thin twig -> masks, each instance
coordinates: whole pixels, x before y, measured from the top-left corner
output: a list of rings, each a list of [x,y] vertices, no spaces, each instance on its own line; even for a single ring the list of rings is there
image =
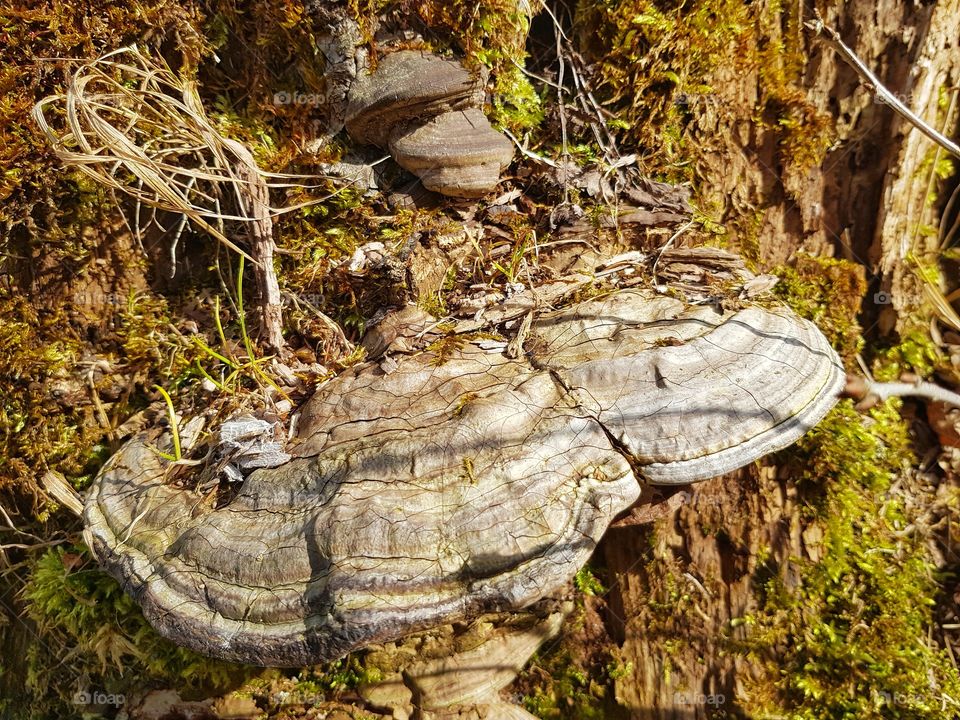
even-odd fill
[[[672,246],[673,242],[677,239],[688,229],[694,224],[694,220],[690,220],[676,231],[660,248],[653,264],[651,272],[653,279],[654,285],[659,285],[657,278],[657,268],[662,256],[667,249]]]
[[[960,158],[960,146],[944,136],[909,109],[889,90],[881,82],[858,56],[846,45],[842,42],[838,33],[825,25],[818,12],[815,20],[806,23],[806,27],[812,30],[837,52],[858,74],[861,78],[879,97],[883,102],[890,105],[894,111],[917,128],[926,136],[952,155]]]
[[[564,166],[568,165],[569,157],[567,123],[564,98],[562,92],[558,89],[557,94],[558,110],[560,122],[562,147],[562,157]],[[558,69],[557,83],[559,87],[563,87],[565,67],[564,57],[562,48],[563,32],[555,16],[551,13],[554,21]],[[565,166],[562,177],[563,187],[563,206],[569,202],[568,173]]]
[[[603,149],[606,161],[612,165],[621,157],[615,139],[605,121],[602,108],[595,98],[586,80],[583,76],[583,60],[571,45],[568,49],[571,61],[571,71],[577,91],[576,97],[587,114],[593,113],[597,119],[597,125],[591,121],[590,125],[599,146]],[[598,127],[602,129],[607,139],[606,143],[601,139]],[[578,63],[581,67],[581,72],[577,68]]]
[[[844,395],[854,398],[861,402],[861,407],[868,407],[873,404],[894,397],[914,397],[936,402],[940,402],[960,408],[960,394],[928,381],[918,380],[914,382],[878,382],[867,376],[853,375],[848,375]]]
[[[512,64],[522,73],[527,76],[545,84],[546,85],[556,89],[561,92],[570,92],[570,90],[542,76],[527,69],[515,60],[511,59]]]
[[[544,164],[555,169],[558,169],[562,166],[557,162],[551,159],[529,150],[524,146],[520,142],[509,130],[503,127],[500,131],[513,141],[519,151],[527,158]]]
[[[12,521],[1,503],[0,505],[0,514],[10,530],[11,530],[17,534],[31,539],[37,542],[43,541],[37,536],[19,529]]]

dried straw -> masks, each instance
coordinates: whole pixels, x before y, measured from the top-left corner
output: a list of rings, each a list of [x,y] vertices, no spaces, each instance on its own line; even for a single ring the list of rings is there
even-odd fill
[[[297,182],[280,183],[276,180],[301,180],[310,176],[265,173],[253,164],[249,151],[236,141],[222,136],[207,117],[193,81],[181,78],[162,61],[148,57],[133,46],[116,50],[81,66],[71,78],[65,93],[44,98],[33,108],[32,116],[48,139],[60,160],[105,186],[125,193],[144,206],[179,213],[238,253],[247,255],[223,234],[223,220],[261,222],[248,199],[255,194],[248,178],[253,177],[272,188],[310,187]],[[327,199],[322,198],[283,208],[268,208],[271,217]],[[61,110],[63,125],[58,131],[47,117],[51,105]],[[224,213],[223,206],[229,197],[233,214]]]

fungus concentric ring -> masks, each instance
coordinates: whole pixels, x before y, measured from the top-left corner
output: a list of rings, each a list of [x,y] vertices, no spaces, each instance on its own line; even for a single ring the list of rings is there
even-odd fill
[[[165,481],[166,462],[148,447],[159,440],[157,432],[132,439],[106,464],[86,500],[87,538],[105,567],[141,605],[148,620],[171,640],[209,655],[265,666],[299,666],[339,657],[354,649],[483,613],[523,608],[560,590],[585,562],[613,519],[636,502],[643,483],[683,484],[733,470],[795,441],[830,409],[843,385],[843,367],[827,341],[813,325],[784,310],[719,311],[636,290],[624,290],[534,319],[524,356],[516,359],[467,341],[442,355],[427,351],[401,356],[392,373],[371,362],[350,369],[321,388],[301,411],[298,434],[286,446],[290,461],[250,472],[235,499],[220,509]]]

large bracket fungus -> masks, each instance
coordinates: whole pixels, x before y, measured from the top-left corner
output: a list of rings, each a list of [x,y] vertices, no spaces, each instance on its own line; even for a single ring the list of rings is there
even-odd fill
[[[355,140],[388,149],[398,164],[419,177],[426,188],[447,195],[461,197],[480,197],[496,186],[501,172],[510,164],[513,156],[513,144],[492,127],[481,109],[484,97],[483,83],[473,76],[459,63],[417,50],[400,50],[387,55],[380,60],[374,72],[359,77],[351,87],[346,115],[346,129]]]
[[[451,336],[422,349],[402,349],[388,364],[372,361],[351,368],[326,384],[301,408],[293,436],[269,467],[247,467],[240,490],[223,505],[172,482],[171,473],[184,469],[161,458],[151,446],[165,443],[162,431],[152,431],[130,441],[107,463],[86,500],[87,538],[102,563],[140,603],[147,618],[163,635],[205,654],[259,665],[296,666],[339,657],[354,649],[484,613],[521,609],[562,589],[589,557],[611,521],[635,503],[644,484],[683,484],[731,471],[795,441],[826,414],[843,386],[844,372],[838,357],[815,326],[784,309],[700,307],[650,291],[619,289],[569,307],[528,316],[520,353],[486,333]]]

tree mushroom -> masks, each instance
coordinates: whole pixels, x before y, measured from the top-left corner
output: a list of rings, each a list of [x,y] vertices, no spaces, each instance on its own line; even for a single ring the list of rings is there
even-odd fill
[[[426,188],[446,195],[460,197],[478,197],[493,189],[514,155],[512,143],[493,128],[481,110],[483,99],[483,84],[458,63],[418,50],[400,50],[387,55],[380,60],[374,72],[357,79],[350,91],[346,119],[347,130],[355,140],[388,149],[400,166],[418,176]]]
[[[686,483],[732,470],[795,441],[830,409],[845,381],[841,362],[817,328],[784,309],[715,310],[639,290],[619,290],[565,309],[542,314],[531,323],[525,354],[517,358],[472,336],[448,339],[432,349],[402,354],[391,373],[372,362],[353,367],[322,387],[302,408],[297,431],[274,466],[249,470],[237,495],[222,508],[168,482],[169,465],[150,446],[164,440],[156,430],[129,441],[105,466],[87,497],[84,516],[88,541],[105,568],[118,578],[162,635],[205,654],[265,666],[297,666],[340,657],[351,650],[478,614],[526,607],[563,587],[587,560],[611,521],[637,501],[642,483]]]

